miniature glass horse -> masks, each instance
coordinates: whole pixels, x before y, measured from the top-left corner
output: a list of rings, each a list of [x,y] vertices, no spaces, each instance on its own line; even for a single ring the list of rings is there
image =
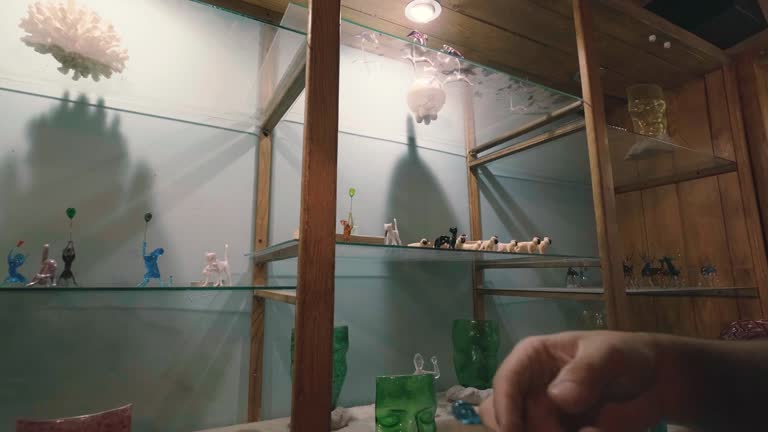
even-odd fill
[[[147,244],[144,240],[142,247],[142,253],[146,272],[143,281],[136,286],[139,287],[146,287],[150,280],[157,279],[161,286],[166,286],[162,280],[157,259],[164,254],[164,248],[156,248],[149,254],[147,254]]]

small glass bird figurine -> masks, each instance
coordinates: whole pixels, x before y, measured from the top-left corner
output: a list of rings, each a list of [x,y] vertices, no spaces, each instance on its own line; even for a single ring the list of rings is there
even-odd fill
[[[9,250],[7,257],[8,275],[0,285],[23,284],[27,284],[27,280],[23,275],[19,273],[18,269],[25,263],[27,256],[17,250],[24,244],[24,240],[19,240],[16,245]]]
[[[76,208],[67,208],[66,214],[70,221],[69,230],[69,239],[65,247],[62,252],[62,260],[64,263],[64,268],[58,279],[58,285],[68,286],[70,279],[74,286],[78,286],[75,276],[72,271],[72,265],[76,257],[76,253],[74,243],[72,238],[73,220],[76,214]]]
[[[165,286],[162,280],[159,268],[158,260],[164,253],[164,248],[157,248],[147,255],[147,235],[148,225],[154,215],[148,212],[144,215],[145,225],[144,240],[142,246],[142,253],[144,264],[146,271],[143,280],[136,286],[141,287],[146,287],[151,280],[154,279],[158,280],[161,286]]]

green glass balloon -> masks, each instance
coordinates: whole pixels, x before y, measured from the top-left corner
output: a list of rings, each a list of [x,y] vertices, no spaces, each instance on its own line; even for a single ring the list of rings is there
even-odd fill
[[[67,208],[66,210],[66,214],[69,219],[71,220],[75,217],[76,213],[76,209],[74,208]]]
[[[500,343],[498,322],[490,320],[483,321],[465,320],[454,320],[452,329],[453,357],[454,366],[458,382],[465,387],[473,387],[479,389],[487,389],[492,387],[492,381],[498,366],[498,352]]]
[[[333,371],[332,394],[332,409],[337,408],[337,402],[345,380],[347,372],[347,353],[349,349],[349,343],[348,326],[339,326],[334,328],[333,335]],[[295,344],[295,337],[293,329],[291,335],[291,371],[293,371],[293,364]]]
[[[434,386],[434,376],[430,374],[413,375],[381,376],[376,378],[375,420],[376,426],[376,432],[436,432],[435,416],[437,408],[437,401]]]
[[[349,191],[349,195],[350,197],[354,197],[356,193],[356,189],[354,188],[350,188]]]

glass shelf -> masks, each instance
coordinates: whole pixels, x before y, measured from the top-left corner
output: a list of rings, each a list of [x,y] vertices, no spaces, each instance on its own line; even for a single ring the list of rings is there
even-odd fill
[[[602,300],[604,291],[603,288],[593,287],[586,287],[582,288],[521,288],[499,289],[493,289],[485,288],[477,290],[480,294],[487,296],[508,296],[534,298],[557,299],[580,300]]]
[[[736,171],[735,162],[715,156],[711,153],[696,150],[682,146],[668,139],[661,139],[640,135],[618,127],[608,127],[608,133],[616,193],[622,193],[640,190]]]
[[[611,152],[613,173],[616,193],[625,193],[736,171],[735,162],[715,156],[711,153],[692,149],[670,141],[640,135],[621,128],[608,126],[608,139]],[[528,147],[523,151],[493,160],[484,165],[485,169],[495,176],[524,179],[569,185],[587,185],[591,184],[588,153],[585,132],[582,130],[539,145]],[[572,116],[568,121],[575,121]]]
[[[547,255],[461,250],[441,249],[356,243],[336,242],[336,259],[365,261],[423,263],[435,263],[448,262],[485,264],[507,268],[538,268],[577,267],[586,266],[593,267],[599,265],[599,258],[593,257],[580,257],[560,255]],[[259,251],[248,254],[257,264],[294,258],[298,256],[298,240],[290,240],[269,247]]]
[[[284,290],[295,289],[295,287],[281,286],[268,287],[252,286],[201,287],[195,286],[180,286],[166,287],[152,286],[144,287],[112,286],[101,284],[103,285],[88,287],[64,287],[60,286],[54,287],[28,287],[10,286],[0,287],[0,293],[5,292],[36,293],[67,292],[163,292],[186,291],[240,291],[259,290],[263,289],[268,290]]]
[[[673,296],[696,297],[759,297],[757,288],[753,287],[684,287],[680,288],[647,288],[627,289],[626,294],[632,296]]]
[[[27,14],[28,0],[7,0],[0,21],[0,50],[16,61],[0,63],[0,90],[56,99],[78,105],[89,106],[241,132],[258,134],[272,89],[270,77],[283,73],[289,60],[306,45],[306,35],[295,30],[271,24],[202,2],[185,0],[138,0],[131,2],[116,0],[102,0],[88,4],[115,28],[129,57],[122,72],[96,82],[88,78],[72,80],[72,72],[67,76],[57,71],[58,63],[49,55],[41,55],[19,40],[25,35],[18,22]],[[146,32],[146,28],[155,28],[163,31]]]
[[[409,138],[417,138],[417,146],[433,148],[466,156],[463,127],[465,115],[471,112],[474,118],[476,141],[478,145],[491,141],[580,101],[578,97],[561,92],[466,59],[448,55],[443,52],[443,41],[429,39],[426,46],[418,44],[408,37],[409,30],[394,34],[342,19],[341,28],[340,109],[342,113],[339,124],[341,132],[407,143]],[[417,80],[426,76],[436,76],[437,86],[444,91],[445,104],[438,114],[438,118],[428,125],[415,119],[409,129],[403,116],[410,112],[407,99]],[[307,10],[304,6],[289,3],[281,25],[306,33]],[[303,97],[300,97],[286,117],[291,120],[303,122]],[[455,79],[460,75],[465,77],[472,83]],[[437,73],[424,71],[432,66],[437,69]],[[407,57],[414,57],[420,60],[414,64]],[[376,124],[371,124],[370,118],[377,118]],[[401,31],[386,27],[390,31]]]

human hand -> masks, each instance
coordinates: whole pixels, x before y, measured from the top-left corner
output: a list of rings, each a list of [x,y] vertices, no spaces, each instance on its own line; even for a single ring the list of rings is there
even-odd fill
[[[666,412],[666,401],[679,395],[680,375],[671,372],[667,361],[658,348],[653,335],[612,332],[570,332],[554,335],[528,338],[519,343],[503,362],[494,378],[494,394],[480,406],[480,414],[486,426],[495,432],[547,432],[568,431],[591,432],[619,432],[642,431],[659,422]]]

